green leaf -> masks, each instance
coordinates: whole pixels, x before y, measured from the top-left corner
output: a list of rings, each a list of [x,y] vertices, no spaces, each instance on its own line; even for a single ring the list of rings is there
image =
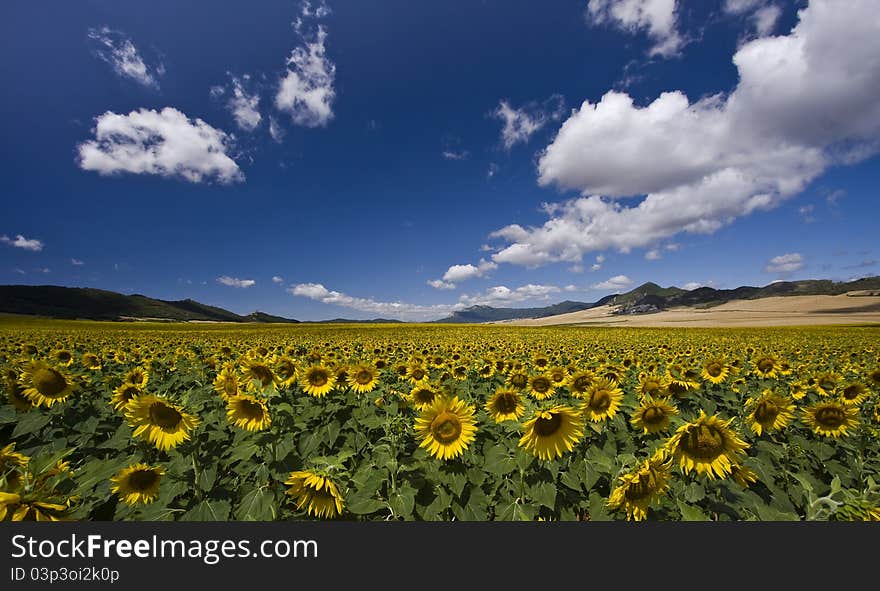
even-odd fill
[[[686,501],[693,503],[698,502],[704,498],[705,498],[705,489],[699,482],[691,482],[685,489],[684,497]]]
[[[800,517],[795,513],[782,511],[771,506],[760,504],[756,504],[755,509],[759,517],[763,521],[800,521]]]
[[[15,422],[17,419],[17,413],[15,409],[12,405],[3,405],[0,409],[0,424],[6,424]]]
[[[51,419],[50,415],[42,413],[35,409],[22,415],[18,421],[12,434],[12,438],[16,438],[21,436],[26,435],[39,431],[49,423]]]
[[[201,468],[196,483],[201,490],[205,492],[210,492],[214,484],[216,477],[216,466],[209,466]]]
[[[388,506],[384,503],[375,499],[365,497],[363,498],[354,498],[347,506],[348,511],[354,514],[361,515],[370,514]]]
[[[685,503],[678,499],[677,504],[682,516],[682,521],[709,521],[709,517],[699,507]]]
[[[535,502],[552,510],[555,508],[557,489],[555,484],[548,482],[539,482],[530,488],[531,497]]]
[[[410,519],[412,518],[415,501],[415,495],[417,491],[409,485],[404,484],[396,491],[391,494],[389,498],[389,504],[396,516]]]
[[[605,500],[602,496],[595,492],[592,492],[589,497],[589,515],[591,521],[611,521],[612,517],[608,512]]]
[[[182,521],[227,521],[231,508],[229,501],[214,501],[204,500],[179,518]]]
[[[577,492],[582,492],[583,490],[582,481],[579,473],[575,470],[565,470],[560,477],[560,482],[567,487]]]
[[[244,495],[235,513],[236,519],[244,521],[267,521],[276,519],[276,506],[274,493],[264,488],[256,488]]]

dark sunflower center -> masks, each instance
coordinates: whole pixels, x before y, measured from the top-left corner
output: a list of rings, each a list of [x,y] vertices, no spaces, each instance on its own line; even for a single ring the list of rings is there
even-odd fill
[[[712,377],[716,377],[720,376],[723,372],[723,368],[719,363],[713,362],[708,365],[706,369],[708,374]]]
[[[42,368],[35,372],[33,378],[33,384],[40,394],[46,397],[51,398],[56,397],[63,392],[68,385],[64,377],[58,372],[49,368]]]
[[[272,374],[271,370],[267,367],[262,365],[255,365],[250,368],[251,375],[261,382],[264,386],[268,384],[272,381]]]
[[[828,378],[823,378],[818,382],[819,387],[825,390],[832,390],[836,387],[836,382],[832,379]]]
[[[657,425],[662,423],[666,418],[666,412],[662,407],[652,406],[644,410],[642,417],[643,422],[650,425]]]
[[[225,380],[223,388],[226,394],[231,396],[236,394],[238,390],[236,379],[232,376],[227,376]]]
[[[290,361],[282,362],[279,368],[279,374],[285,379],[292,377],[296,372],[296,368]]]
[[[414,369],[411,373],[411,376],[416,380],[420,380],[424,378],[425,374],[424,370],[417,368],[418,369]]]
[[[71,358],[71,354],[66,351],[62,351],[57,353],[56,357],[59,361],[64,362],[68,362]]]
[[[609,392],[605,390],[597,390],[591,397],[589,405],[590,409],[596,412],[604,412],[612,405],[612,398]]]
[[[540,358],[535,361],[535,365],[540,368],[542,368],[548,365],[550,361],[544,358]]]
[[[572,386],[573,390],[577,392],[583,392],[590,386],[591,382],[591,378],[587,376],[581,376],[572,381]]]
[[[496,411],[500,413],[507,414],[513,413],[516,409],[517,405],[517,397],[513,393],[505,392],[496,397],[494,406]]]
[[[255,420],[263,418],[263,409],[262,405],[254,401],[245,399],[238,402],[237,407],[238,413],[246,418]]]
[[[565,374],[561,372],[555,372],[551,374],[551,380],[556,383],[560,383],[565,380]]]
[[[312,370],[309,374],[308,379],[309,383],[314,386],[318,387],[326,385],[329,379],[329,375],[326,371],[320,370]]]
[[[825,407],[817,410],[815,414],[815,421],[821,426],[825,428],[835,429],[846,423],[846,415],[843,409],[835,407]]]
[[[755,420],[761,424],[772,424],[776,419],[780,411],[778,407],[773,403],[769,401],[760,401],[756,406],[754,413]]]
[[[421,404],[427,404],[432,403],[435,397],[435,394],[432,390],[424,388],[416,390],[413,395],[414,399]]]
[[[182,415],[175,409],[162,402],[154,402],[149,409],[150,420],[153,424],[165,429],[172,429],[177,427],[180,423],[182,419]]]
[[[260,356],[264,356],[267,355],[268,351],[265,347],[258,347],[256,350],[256,351]]]
[[[538,377],[532,381],[532,389],[539,393],[544,393],[550,390],[551,384],[547,378],[543,377]]]
[[[98,365],[99,362],[97,357],[93,355],[85,355],[83,359],[85,365],[89,366],[93,366]]]
[[[687,393],[687,387],[677,382],[672,382],[668,387],[668,392],[674,396],[679,396],[683,395]]]
[[[372,373],[367,370],[362,370],[356,373],[355,379],[358,384],[365,385],[370,383],[373,379]]]
[[[850,385],[844,389],[842,394],[845,399],[849,400],[853,400],[857,398],[862,392],[861,388],[857,385]]]
[[[625,490],[624,495],[629,501],[638,501],[649,497],[654,491],[654,487],[648,478],[641,477],[638,481],[630,483]]]
[[[139,393],[139,389],[133,386],[129,386],[124,388],[121,392],[121,396],[123,400],[127,402]]]
[[[511,378],[510,383],[517,388],[521,388],[525,387],[528,383],[528,377],[524,374],[514,374]]]
[[[653,393],[659,391],[661,387],[660,383],[654,380],[649,380],[645,382],[643,389],[647,393]]]
[[[682,441],[685,452],[692,457],[704,460],[713,460],[723,453],[725,440],[724,434],[718,429],[710,425],[694,425],[688,431],[686,437],[682,438]]]
[[[142,492],[149,491],[156,484],[160,477],[158,473],[152,470],[136,470],[129,475],[128,482],[130,488],[136,492]]]
[[[462,426],[460,420],[455,414],[448,411],[443,411],[435,417],[430,426],[433,437],[440,443],[447,444],[457,440],[461,434],[462,430]]]
[[[768,373],[774,369],[775,363],[773,359],[769,358],[762,358],[757,365],[758,370],[762,373]]]
[[[139,372],[134,372],[130,377],[130,382],[137,385],[142,383],[144,379],[144,375],[143,374]]]
[[[534,430],[539,436],[546,437],[552,436],[554,434],[560,429],[563,420],[561,414],[553,413],[550,418],[539,417],[535,422],[534,426]]]

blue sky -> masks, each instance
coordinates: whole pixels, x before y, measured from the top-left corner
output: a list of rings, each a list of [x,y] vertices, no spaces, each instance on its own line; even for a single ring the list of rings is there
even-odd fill
[[[8,5],[0,22],[3,126],[0,283],[94,287],[167,299],[191,298],[242,313],[259,310],[305,320],[339,317],[433,319],[470,304],[521,307],[571,300],[590,301],[647,281],[688,287],[762,285],[778,279],[827,278],[838,280],[877,274],[876,187],[880,178],[880,19],[871,0],[855,0],[842,12],[829,0],[786,2],[779,0],[644,0],[381,2],[150,2],[36,0]]]

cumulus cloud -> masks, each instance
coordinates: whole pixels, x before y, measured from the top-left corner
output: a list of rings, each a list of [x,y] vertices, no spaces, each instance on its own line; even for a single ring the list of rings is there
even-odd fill
[[[278,276],[273,276],[272,278],[272,282],[277,284],[281,284],[284,281],[282,277]]]
[[[727,96],[713,95],[691,103],[681,91],[665,92],[647,106],[637,106],[626,93],[608,92],[596,105],[586,101],[562,126],[558,134],[538,160],[539,184],[578,190],[583,196],[564,202],[544,206],[549,219],[543,226],[525,228],[514,223],[492,234],[511,243],[493,255],[493,261],[533,266],[559,261],[579,262],[585,252],[615,248],[625,252],[637,247],[645,247],[682,232],[708,234],[751,212],[770,209],[801,191],[830,166],[851,164],[878,152],[880,140],[880,41],[871,0],[853,0],[843,12],[832,0],[815,0],[799,13],[799,22],[789,35],[756,39],[744,44],[732,58],[739,72],[738,86]],[[638,204],[623,205],[618,197],[640,197]]]
[[[803,256],[799,253],[789,253],[774,257],[768,262],[764,269],[765,272],[779,275],[781,277],[787,276],[801,269],[806,265]]]
[[[456,304],[419,305],[400,302],[384,302],[370,298],[354,297],[341,292],[329,290],[320,283],[304,283],[292,286],[287,290],[291,295],[304,297],[324,303],[336,305],[384,317],[397,318],[407,320],[422,320],[442,317],[463,306]]]
[[[164,66],[160,63],[154,66],[147,65],[130,38],[123,33],[105,26],[98,28],[91,28],[88,32],[88,37],[95,45],[95,55],[110,65],[118,76],[131,79],[146,87],[159,88],[158,77],[164,73]]]
[[[493,306],[508,305],[536,299],[544,300],[549,299],[550,295],[560,292],[560,288],[552,285],[529,284],[513,289],[503,285],[491,287],[481,293],[470,295],[465,294],[459,299],[459,303],[468,306],[478,305]]]
[[[263,119],[259,109],[260,98],[258,93],[247,89],[251,79],[250,75],[245,74],[240,77],[230,75],[230,86],[229,90],[222,86],[216,86],[211,89],[211,95],[218,98],[228,96],[226,106],[232,115],[238,127],[243,130],[250,132],[255,130]]]
[[[676,0],[589,0],[586,13],[588,20],[597,25],[608,24],[632,34],[643,30],[655,43],[648,52],[650,56],[670,57],[678,53],[684,41],[676,28]]]
[[[219,277],[216,279],[217,283],[228,286],[238,288],[248,288],[255,285],[256,281],[251,279],[241,279],[224,275]]]
[[[549,122],[559,120],[564,113],[564,98],[559,95],[554,95],[539,105],[532,103],[519,108],[513,108],[507,100],[501,100],[498,107],[492,112],[492,116],[502,121],[501,140],[505,149],[510,150],[516,143],[526,143],[532,135],[543,127]]]
[[[28,239],[19,233],[15,238],[10,238],[9,236],[5,235],[0,236],[0,241],[11,246],[34,252],[38,252],[42,251],[45,245],[40,239]]]
[[[651,249],[645,253],[644,259],[652,261],[662,259],[662,252],[658,249]]]
[[[619,290],[627,288],[633,284],[633,280],[625,275],[618,275],[608,279],[608,280],[592,285],[592,289],[597,290]]]
[[[84,261],[75,258],[71,258],[70,261],[73,266],[82,266],[85,264]]]
[[[97,118],[93,132],[95,139],[78,144],[78,164],[84,170],[92,170],[104,175],[123,173],[148,174],[181,178],[191,182],[201,182],[215,179],[222,184],[245,180],[237,164],[227,153],[233,147],[234,137],[197,118],[192,120],[175,108],[167,107],[158,111],[143,108],[125,115],[108,111]]]
[[[436,289],[443,290],[451,290],[456,288],[456,285],[453,283],[447,282],[440,279],[434,280],[428,280],[426,283],[430,286]]]
[[[288,113],[294,124],[309,127],[324,127],[334,116],[332,108],[336,93],[334,87],[336,65],[326,56],[326,47],[327,29],[322,25],[318,25],[314,33],[308,32],[307,18],[321,18],[328,13],[319,10],[316,12],[309,8],[294,22],[294,27],[302,38],[303,43],[292,51],[287,61],[287,67],[275,96],[275,106],[280,110]]]
[[[442,153],[443,158],[449,160],[466,160],[469,156],[469,152],[466,150],[459,151],[451,150],[443,150]]]
[[[772,33],[782,13],[781,7],[766,0],[726,0],[723,6],[723,11],[729,15],[740,16],[745,15],[751,20],[756,34],[760,37],[762,37]]]

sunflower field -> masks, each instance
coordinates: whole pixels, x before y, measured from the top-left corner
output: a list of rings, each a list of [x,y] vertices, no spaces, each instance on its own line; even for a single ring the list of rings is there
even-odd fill
[[[875,327],[728,329],[653,329],[415,325],[204,325],[136,324],[4,319],[0,329],[0,520],[480,520],[880,520],[880,329]]]

